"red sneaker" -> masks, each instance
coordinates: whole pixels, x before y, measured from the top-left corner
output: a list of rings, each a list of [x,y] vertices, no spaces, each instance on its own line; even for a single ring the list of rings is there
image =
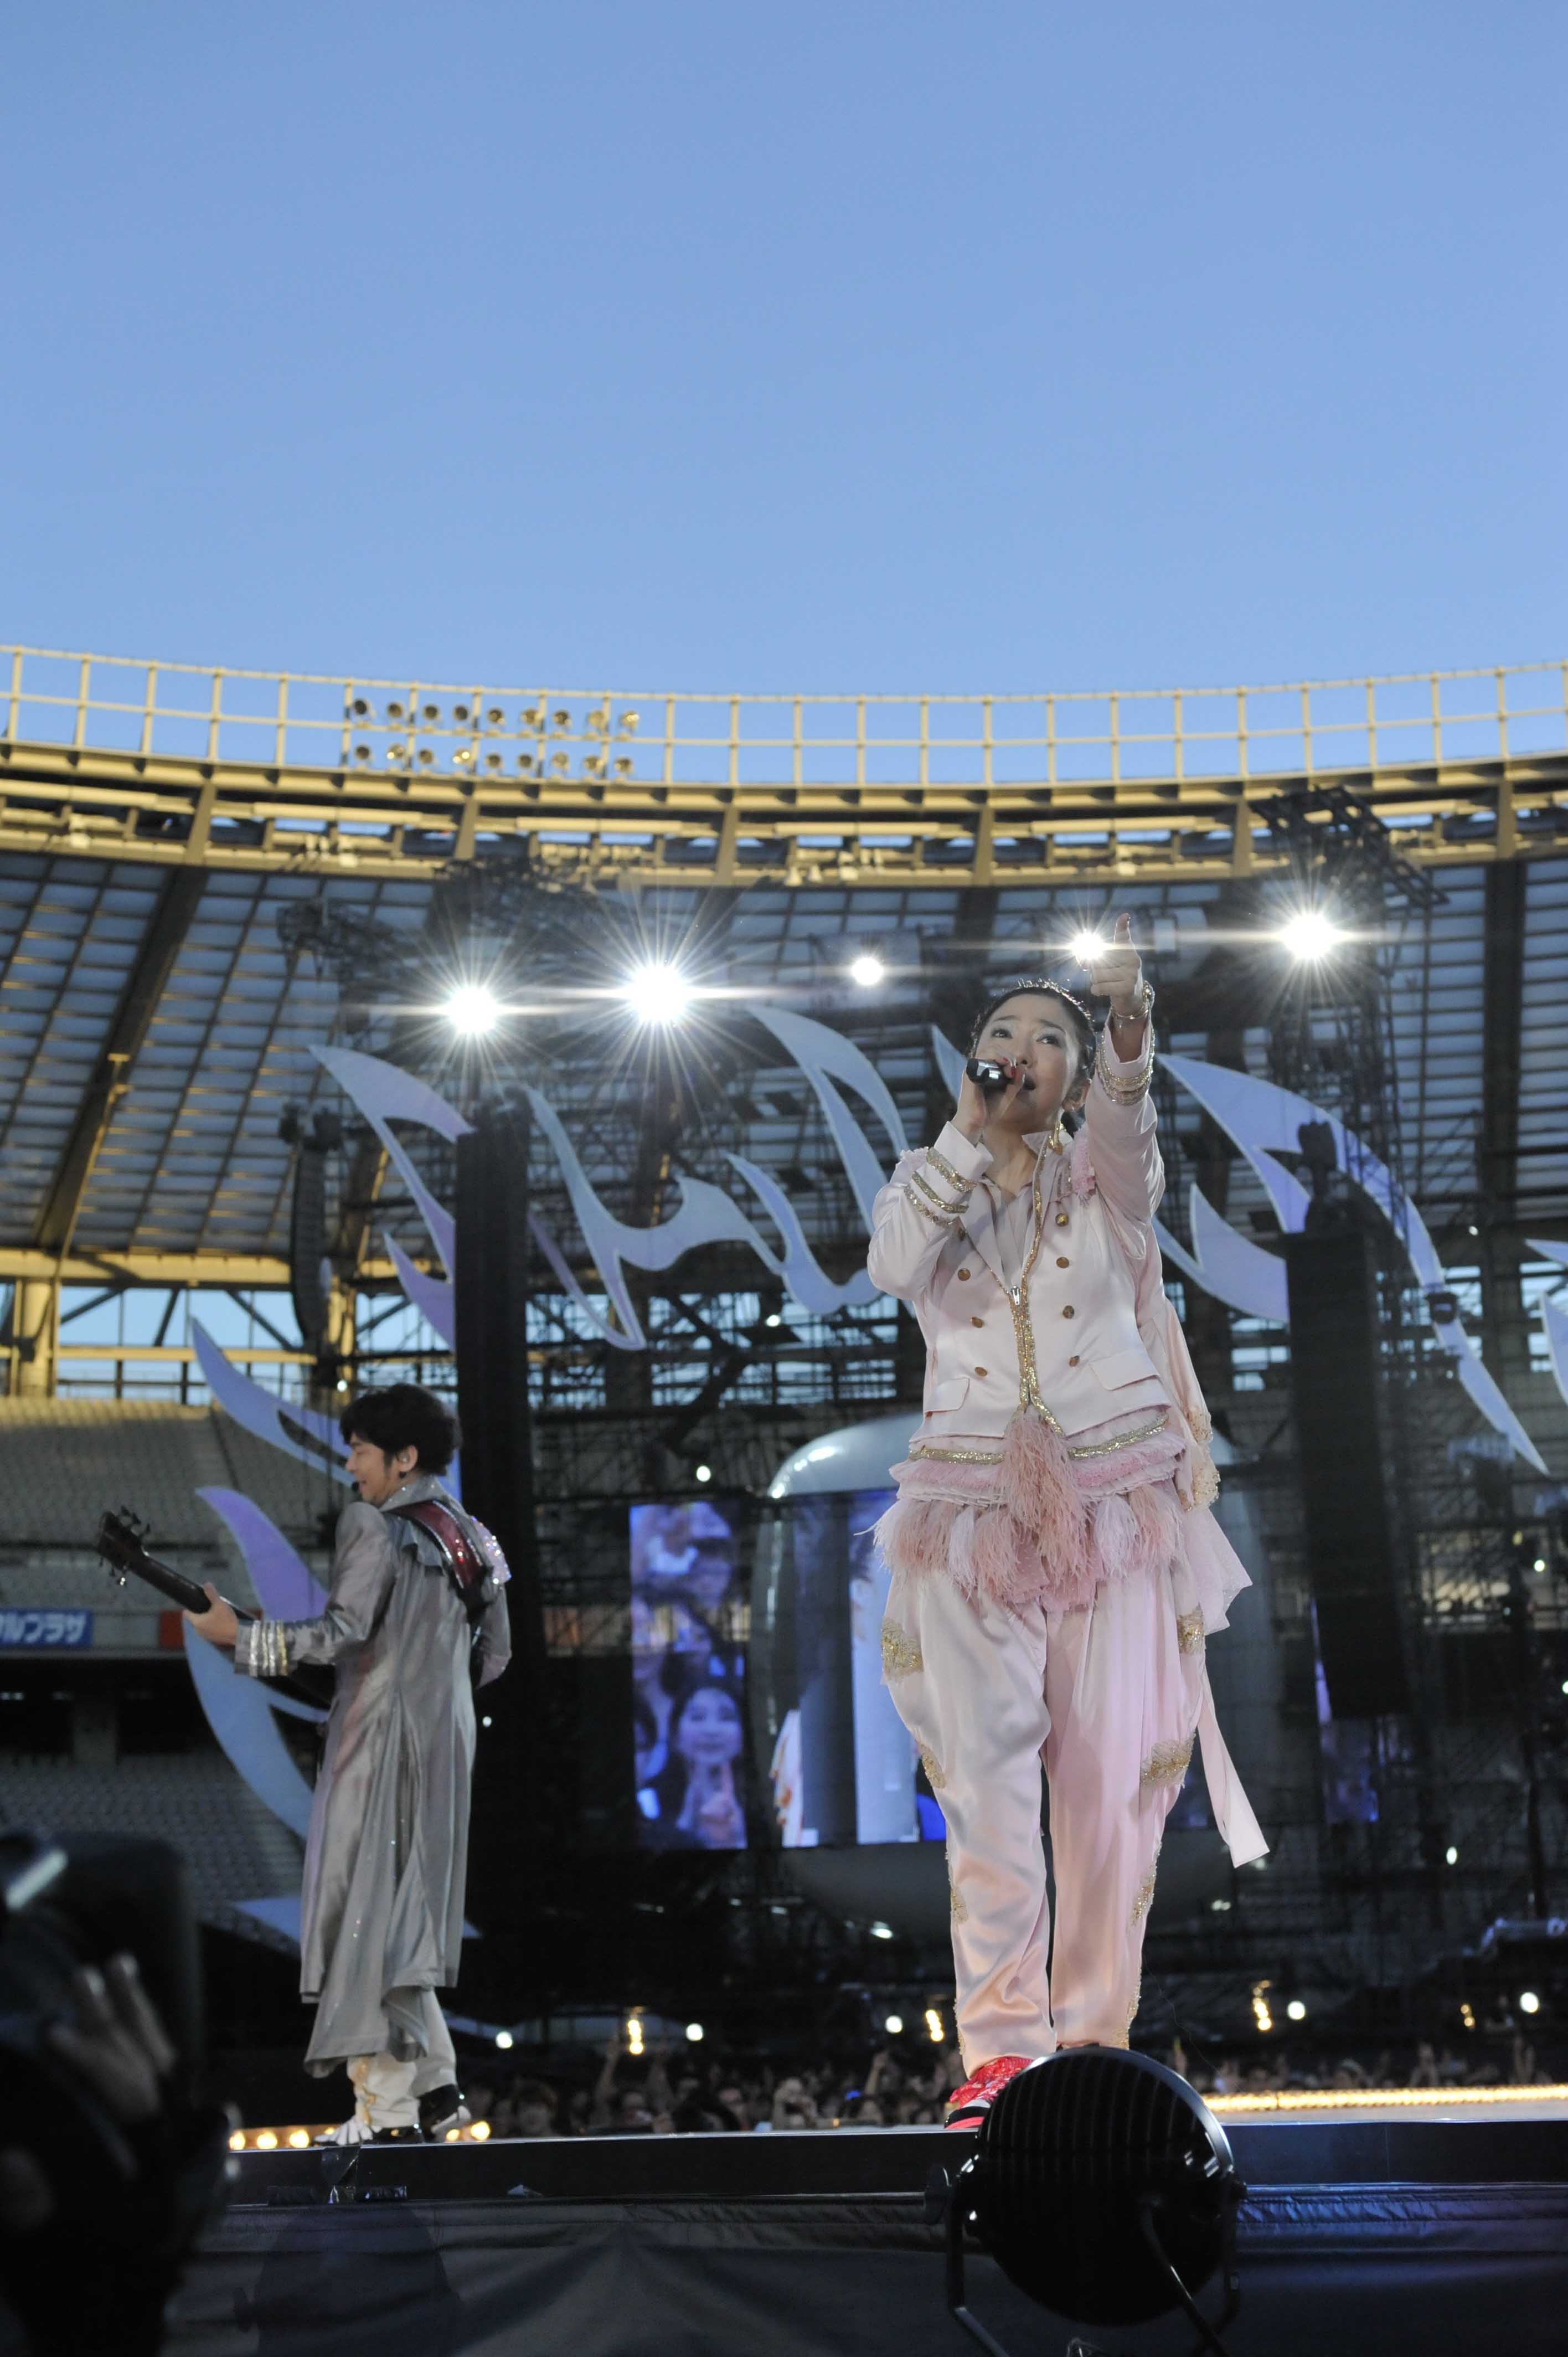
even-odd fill
[[[1039,2058],[1012,2054],[983,2063],[949,2098],[945,2127],[950,2130],[975,2131],[999,2092]]]

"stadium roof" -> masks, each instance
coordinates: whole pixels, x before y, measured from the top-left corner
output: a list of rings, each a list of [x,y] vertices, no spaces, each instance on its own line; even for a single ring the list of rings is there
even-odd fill
[[[310,1049],[333,1039],[338,995],[332,978],[286,952],[276,931],[279,911],[322,888],[312,878],[201,874],[177,943],[159,943],[168,886],[156,870],[83,856],[0,855],[0,1241],[12,1256],[40,1248],[52,1192],[102,1081],[126,998],[151,963],[158,981],[124,1092],[113,1099],[74,1225],[72,1260],[112,1254],[280,1257],[286,1252],[291,1148],[277,1134],[284,1109],[334,1095]],[[1442,1222],[1481,1192],[1477,1159],[1485,1065],[1486,876],[1468,867],[1448,875],[1443,904],[1405,920],[1395,965],[1395,1028],[1405,1165],[1418,1201]],[[1549,1222],[1568,1207],[1563,1076],[1568,1048],[1568,857],[1520,867],[1518,1183],[1521,1211]],[[865,889],[794,891],[756,885],[736,907],[726,945],[734,975],[818,981],[844,942],[950,932],[960,897]],[[832,1016],[861,1040],[894,1087],[912,1135],[922,1134],[927,1057],[919,1008],[894,984],[875,1006],[842,1001]],[[757,1074],[740,1150],[776,1172],[810,1159],[809,1108],[781,1062],[774,1091]],[[1085,895],[1035,888],[998,893],[990,931],[999,964],[1025,964],[1043,937],[1069,929],[1085,912]],[[409,929],[424,920],[428,883],[338,879],[328,888],[333,905]],[[1144,888],[1142,909],[1179,921],[1179,942],[1164,963],[1194,956],[1217,888],[1197,883]],[[1206,1039],[1193,1033],[1176,1044],[1202,1055]],[[570,1124],[570,1087],[556,1099]]]
[[[338,979],[279,932],[280,915],[319,901],[323,923],[418,934],[444,874],[521,834],[535,866],[623,886],[639,858],[659,876],[637,898],[674,940],[704,901],[725,904],[716,951],[740,990],[783,981],[867,1049],[917,1137],[927,1126],[932,976],[954,931],[968,938],[970,967],[1030,964],[1113,901],[1136,909],[1181,1049],[1214,1053],[1199,981],[1237,899],[1285,870],[1276,823],[1286,804],[1322,821],[1313,796],[1354,776],[1370,823],[1425,879],[1389,942],[1404,1168],[1434,1228],[1457,1221],[1485,1194],[1503,1219],[1561,1227],[1568,1199],[1561,1071],[1568,1046],[1568,852],[1554,849],[1568,798],[1568,716],[1561,666],[1229,694],[1229,735],[1202,737],[1196,698],[882,699],[707,699],[641,701],[660,725],[629,731],[626,699],[422,689],[12,653],[0,772],[0,1275],[83,1274],[129,1254],[138,1275],[172,1283],[224,1265],[230,1282],[275,1282],[286,1254],[292,1147],[278,1135],[281,1115],[334,1095],[310,1049],[343,1034]],[[795,1185],[822,1159],[819,1111],[787,1064],[762,1061],[734,1104],[729,1146]],[[284,850],[267,795],[369,796],[355,823],[317,815],[315,856]],[[843,985],[844,947],[891,940],[887,986],[860,998]],[[388,793],[453,809],[422,834],[380,810]],[[843,1224],[829,1176],[804,1213],[814,1239]],[[920,872],[874,876],[873,802],[882,845],[910,853]],[[1227,1018],[1262,1071],[1266,1008]],[[1235,769],[1194,786],[1181,773],[1199,744]],[[566,1073],[550,1092],[569,1129],[582,1092]],[[1223,856],[1202,854],[1227,796]],[[372,1024],[353,1044],[385,1049],[392,1033]],[[722,815],[749,795],[744,838]],[[938,994],[950,1030],[962,1015],[948,989]]]

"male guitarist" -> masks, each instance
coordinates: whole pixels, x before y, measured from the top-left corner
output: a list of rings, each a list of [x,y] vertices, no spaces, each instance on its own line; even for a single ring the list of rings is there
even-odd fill
[[[505,1560],[494,1540],[440,1483],[459,1443],[456,1419],[441,1401],[421,1386],[404,1383],[360,1394],[339,1420],[357,1496],[339,1515],[328,1609],[317,1620],[242,1621],[209,1583],[208,1610],[187,1616],[199,1633],[234,1651],[236,1671],[273,1677],[302,1664],[335,1664],[336,1681],[304,1861],[300,1991],[317,2008],[305,2067],[320,2077],[345,2064],[355,2090],[355,2115],[336,2131],[336,2142],[421,2140],[465,2120],[451,2037],[434,1991],[456,1983],[463,1928],[470,1779],[475,1744],[473,1686],[500,1674],[510,1657]]]

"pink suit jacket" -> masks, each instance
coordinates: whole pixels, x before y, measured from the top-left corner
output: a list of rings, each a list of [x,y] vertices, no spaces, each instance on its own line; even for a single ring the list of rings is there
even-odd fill
[[[1178,1404],[1139,1329],[1140,1291],[1149,1294],[1147,1269],[1159,1267],[1151,1225],[1165,1183],[1149,1093],[1128,1105],[1114,1102],[1096,1074],[1089,1091],[1084,1128],[1058,1156],[1035,1136],[1046,1221],[1025,1304],[1033,1339],[1038,1392],[1069,1437],[1128,1412]],[[930,1199],[951,1203],[989,1168],[992,1156],[949,1123],[933,1147],[905,1155],[875,1200],[867,1268],[877,1286],[911,1305],[925,1338],[928,1356],[922,1438],[1002,1435],[1020,1404],[1020,1358],[1016,1329],[987,1191],[975,1184],[960,1222],[944,1221]],[[1112,1058],[1112,1070],[1132,1075],[1140,1068]]]

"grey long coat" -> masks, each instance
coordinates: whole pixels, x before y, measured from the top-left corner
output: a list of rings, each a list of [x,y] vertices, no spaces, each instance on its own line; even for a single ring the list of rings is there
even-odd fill
[[[301,1944],[301,1996],[317,2007],[306,2068],[324,2076],[353,2056],[386,2050],[404,2061],[425,2051],[419,1992],[454,1985],[457,1976],[464,1910],[470,1783],[475,1741],[468,1621],[426,1531],[358,1500],[340,1513],[328,1610],[315,1620],[243,1624],[234,1652],[237,1671],[272,1675],[298,1664],[335,1664],[336,1687],[313,1803],[304,1869]],[[479,1622],[480,1684],[499,1674],[510,1654],[504,1587]],[[435,1498],[460,1517],[493,1563],[500,1554],[433,1477],[406,1483],[388,1507]]]

